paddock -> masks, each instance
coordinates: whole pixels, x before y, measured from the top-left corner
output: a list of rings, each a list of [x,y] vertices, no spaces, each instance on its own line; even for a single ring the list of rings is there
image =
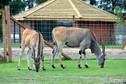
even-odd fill
[[[88,69],[83,66],[85,65],[82,65],[82,69],[80,69],[77,67],[78,63],[78,49],[76,48],[64,48],[64,53],[68,54],[71,57],[73,57],[72,60],[66,60],[63,56],[62,58],[64,65],[68,68],[64,69],[60,68],[62,67],[58,67],[59,65],[58,57],[57,56],[55,60],[55,64],[56,68],[54,70],[51,66],[51,54],[50,54],[52,49],[49,47],[45,47],[44,51],[45,61],[45,65],[46,71],[42,71],[42,69],[40,69],[39,73],[35,73],[37,72],[27,70],[27,61],[25,56],[27,52],[27,48],[24,55],[22,59],[22,64],[21,66],[22,70],[20,71],[17,70],[18,58],[18,52],[20,51],[19,47],[13,47],[12,49],[13,61],[10,63],[6,62],[0,63],[0,68],[1,66],[0,73],[1,73],[0,78],[0,83],[35,83],[39,84],[44,83],[51,83],[59,84],[60,81],[60,84],[69,83],[67,84],[73,83],[71,84],[85,83],[83,84],[95,83],[99,84],[100,83],[104,83],[111,84],[109,83],[125,84],[126,80],[126,71],[125,73],[126,67],[125,68],[126,62],[126,53],[125,51],[126,49],[122,50],[118,49],[108,49],[106,50],[108,55],[106,56],[106,60],[105,65],[103,69],[100,69],[98,65],[97,66],[97,61],[95,55],[91,54],[90,51],[90,50],[85,51],[87,52],[87,60],[89,68]],[[4,49],[0,48],[0,52]],[[32,59],[31,62],[32,63],[33,63]],[[83,60],[82,63],[83,64],[84,64]],[[69,49],[69,53],[68,51]]]
[[[83,84],[97,83],[95,84],[102,83],[106,83],[104,84],[110,83],[125,84],[126,82],[126,66],[125,68],[126,62],[126,47],[122,45],[125,43],[126,37],[126,30],[125,23],[122,23],[120,27],[120,25],[116,25],[116,21],[117,17],[116,16],[85,3],[80,0],[64,0],[64,5],[59,1],[63,2],[62,0],[49,0],[43,5],[44,4],[39,5],[40,11],[36,11],[38,10],[32,11],[32,10],[37,8],[32,8],[28,14],[21,13],[18,14],[13,16],[10,16],[11,11],[12,12],[8,6],[3,10],[0,9],[0,18],[2,26],[1,28],[2,30],[2,34],[0,31],[0,82],[1,84],[8,83],[37,83],[39,84],[44,83],[59,84],[59,81],[61,84],[68,83],[78,84],[85,83]],[[59,68],[61,67],[56,67],[56,69],[52,69],[51,65],[51,61],[53,44],[51,34],[52,29],[57,26],[68,26],[73,27],[88,28],[92,30],[96,36],[97,40],[99,43],[101,49],[101,44],[102,40],[105,44],[106,50],[106,57],[105,68],[101,69],[100,70],[97,64],[96,56],[88,49],[86,51],[87,60],[89,64],[89,69],[84,68],[82,65],[82,69],[78,69],[77,65],[79,56],[78,55],[79,49],[77,48],[69,48],[65,45],[64,47],[62,55],[62,59],[67,68],[65,69]],[[45,61],[45,68],[48,70],[44,71],[40,70],[39,74],[34,72],[35,71],[28,71],[26,67],[26,60],[27,48],[25,51],[22,62],[22,70],[20,71],[17,70],[18,61],[20,49],[21,38],[22,31],[28,27],[29,27],[33,29],[38,30],[43,34],[45,41],[45,45],[46,43],[43,53],[44,53]],[[59,66],[59,63],[57,55],[55,61],[56,66]],[[61,9],[55,8],[56,3],[52,3],[54,2],[59,3],[57,6],[58,7],[60,6]],[[82,10],[87,9],[83,7],[88,7],[88,9],[86,10]],[[54,9],[50,10],[50,8],[54,8]],[[31,63],[33,63],[33,60],[31,60]],[[83,60],[81,64],[84,64]],[[40,14],[41,11],[44,13]],[[76,7],[80,7],[82,8],[77,9],[79,8]],[[83,14],[86,12],[88,14]],[[73,2],[73,1],[77,1],[78,2]],[[79,9],[81,9],[82,9],[81,12]],[[32,16],[36,16],[37,17],[32,17]],[[27,16],[23,16],[23,14],[25,15]],[[122,51],[122,47],[124,48]],[[45,8],[49,10],[44,9]],[[82,5],[77,5],[80,4]],[[70,59],[72,60],[67,60]]]

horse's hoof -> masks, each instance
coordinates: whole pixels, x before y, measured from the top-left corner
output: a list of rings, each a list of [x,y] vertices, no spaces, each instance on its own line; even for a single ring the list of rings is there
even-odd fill
[[[52,66],[53,68],[57,68],[53,65]]]
[[[20,67],[16,67],[18,68],[19,71],[20,69]]]
[[[32,70],[32,68],[30,67],[27,68],[30,70]]]
[[[43,71],[47,70],[44,68],[43,68],[42,67]]]
[[[20,68],[17,69],[20,70]]]
[[[60,66],[64,69],[67,69],[62,65]]]
[[[82,69],[81,65],[78,65],[79,69]]]
[[[85,65],[86,68],[89,68],[88,65]]]

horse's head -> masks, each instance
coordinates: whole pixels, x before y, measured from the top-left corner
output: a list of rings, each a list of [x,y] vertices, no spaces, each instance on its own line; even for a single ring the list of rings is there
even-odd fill
[[[34,62],[36,72],[38,72],[40,67],[40,57],[36,58],[35,57]]]
[[[100,68],[104,68],[105,58],[106,54],[105,53],[105,45],[103,43],[102,47],[103,51],[102,49],[102,54],[99,58],[99,63],[98,61]]]

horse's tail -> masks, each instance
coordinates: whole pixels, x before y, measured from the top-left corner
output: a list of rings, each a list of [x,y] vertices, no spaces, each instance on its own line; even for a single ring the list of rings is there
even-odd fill
[[[54,53],[54,50],[56,46],[57,48],[57,43],[54,37],[53,32],[52,30],[52,35],[53,43],[54,47],[52,53]]]
[[[53,30],[52,33],[53,45],[57,45],[55,38],[54,39]]]

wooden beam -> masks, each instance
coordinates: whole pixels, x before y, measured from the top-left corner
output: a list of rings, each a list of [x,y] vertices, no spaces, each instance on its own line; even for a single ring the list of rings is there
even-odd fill
[[[124,49],[126,45],[126,40],[122,48],[122,51]]]
[[[11,33],[10,20],[10,11],[9,6],[5,6],[6,22],[8,22],[6,24],[7,30],[6,28],[7,32],[7,41],[8,55],[8,62],[12,62],[12,53],[11,40]]]
[[[75,27],[75,15],[73,15],[73,27]]]
[[[2,27],[3,31],[3,47],[4,53],[3,51],[4,54],[4,58],[6,62],[7,60],[7,51],[6,47],[7,47],[6,37],[7,37],[6,33],[5,20],[5,14],[4,10],[1,10],[2,16],[2,25],[3,29]]]
[[[54,48],[53,44],[51,44],[48,42],[44,40],[44,43],[53,49]],[[63,56],[68,59],[71,60],[72,60],[70,57],[63,53],[62,52],[62,56]]]
[[[18,21],[14,18],[10,16],[10,19],[15,22],[20,26],[25,29],[28,28],[23,25]]]
[[[72,1],[73,0],[68,0],[71,5],[78,16],[80,18],[82,18],[82,16],[78,9],[77,9],[75,5]]]
[[[15,44],[15,22],[13,22],[13,41]]]
[[[19,43],[21,43],[21,26],[19,26]]]

